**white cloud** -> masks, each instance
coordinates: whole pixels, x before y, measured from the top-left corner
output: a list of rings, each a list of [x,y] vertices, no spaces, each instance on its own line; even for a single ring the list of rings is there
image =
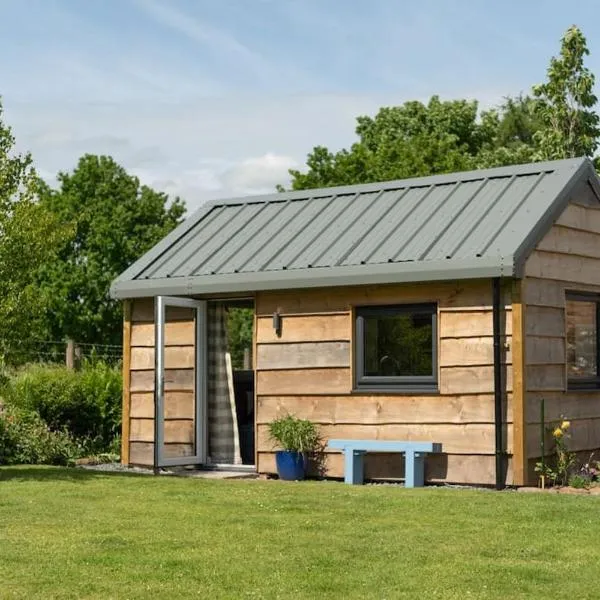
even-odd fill
[[[279,155],[269,152],[262,156],[245,159],[226,171],[221,178],[225,188],[231,189],[234,194],[238,195],[268,193],[274,191],[276,184],[286,184],[289,180],[288,170],[299,165],[293,157]]]

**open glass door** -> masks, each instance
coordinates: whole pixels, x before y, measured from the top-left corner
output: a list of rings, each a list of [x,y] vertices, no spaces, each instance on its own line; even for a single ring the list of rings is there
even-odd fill
[[[206,302],[185,298],[158,296],[155,302],[155,382],[154,467],[185,465],[199,465],[206,462],[207,445],[206,388]]]

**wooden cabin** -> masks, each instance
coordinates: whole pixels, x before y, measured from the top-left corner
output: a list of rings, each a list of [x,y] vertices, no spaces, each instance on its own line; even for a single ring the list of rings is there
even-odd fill
[[[150,466],[190,464],[217,467],[240,463],[261,473],[275,473],[274,448],[267,435],[267,423],[286,412],[316,421],[324,438],[422,440],[442,443],[443,453],[426,457],[426,481],[519,486],[534,481],[533,466],[541,454],[540,400],[545,400],[545,418],[550,424],[563,416],[571,421],[571,448],[585,455],[600,448],[600,386],[598,328],[600,305],[600,182],[589,159],[573,159],[373,184],[282,193],[207,203],[113,282],[112,295],[125,301],[122,462]],[[252,364],[232,366],[224,334],[225,316],[233,309],[253,310]],[[400,455],[369,454],[364,471],[367,478],[403,478],[403,464]],[[324,454],[320,473],[332,477],[343,476],[342,455],[331,451]]]

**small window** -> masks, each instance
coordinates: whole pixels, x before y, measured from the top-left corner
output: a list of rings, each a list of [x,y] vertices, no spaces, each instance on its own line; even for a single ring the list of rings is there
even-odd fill
[[[600,389],[600,372],[598,358],[598,326],[600,311],[600,296],[596,295],[574,294],[568,294],[566,301],[566,341],[568,384],[569,389]]]
[[[355,329],[356,387],[361,390],[386,391],[437,391],[437,335],[436,321],[437,307],[433,304],[404,305],[357,308]]]

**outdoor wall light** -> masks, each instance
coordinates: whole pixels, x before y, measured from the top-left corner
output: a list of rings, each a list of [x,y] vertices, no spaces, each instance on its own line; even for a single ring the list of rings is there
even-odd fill
[[[281,337],[282,327],[282,320],[281,316],[278,311],[273,314],[273,327],[277,337]]]

